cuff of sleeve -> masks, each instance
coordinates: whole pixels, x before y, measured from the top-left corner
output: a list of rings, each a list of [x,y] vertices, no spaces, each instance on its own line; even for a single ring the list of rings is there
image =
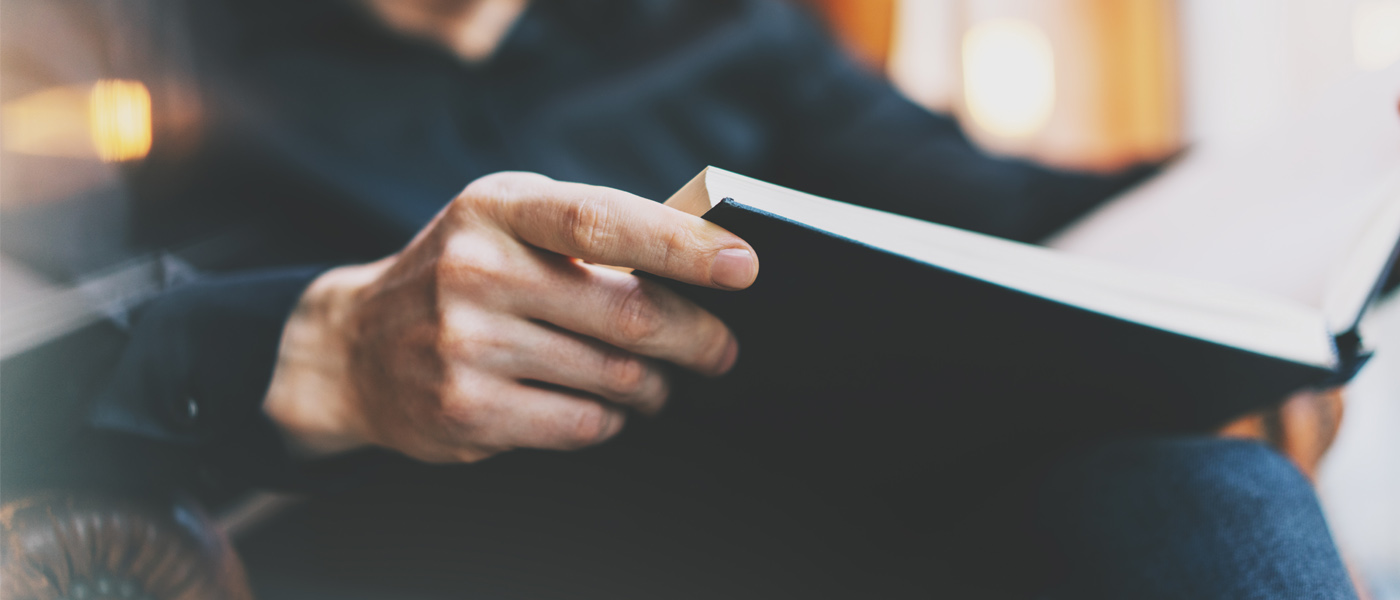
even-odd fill
[[[168,291],[135,312],[131,338],[112,377],[89,411],[89,423],[99,430],[135,436],[191,450],[193,466],[201,467],[205,481],[215,471],[221,487],[255,484],[302,488],[307,472],[325,469],[308,468],[290,457],[279,434],[260,409],[275,367],[283,326],[306,288],[325,268],[295,268],[207,278]],[[329,468],[336,473],[344,470],[344,466]]]

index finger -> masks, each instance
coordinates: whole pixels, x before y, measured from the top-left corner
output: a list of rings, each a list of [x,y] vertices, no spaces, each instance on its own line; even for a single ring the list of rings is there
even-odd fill
[[[749,287],[757,276],[758,262],[752,247],[739,237],[703,219],[616,189],[556,181],[541,177],[513,189],[501,212],[504,225],[522,241],[541,248],[594,263],[639,269],[657,275],[692,284],[734,290]]]

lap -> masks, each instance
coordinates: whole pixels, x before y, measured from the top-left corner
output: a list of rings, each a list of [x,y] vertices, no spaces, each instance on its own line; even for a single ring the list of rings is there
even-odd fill
[[[936,474],[920,474],[903,481],[854,481],[816,469],[793,471],[712,439],[686,439],[686,433],[644,430],[617,443],[577,454],[515,453],[474,465],[439,467],[403,463],[348,493],[316,500],[286,515],[241,545],[261,598],[366,597],[648,597],[975,597],[1027,593],[1034,585],[1002,585],[1009,581],[1047,583],[1045,566],[1074,552],[1086,562],[1117,551],[1110,542],[1148,530],[1162,537],[1217,525],[1241,499],[1220,490],[1225,474],[1256,471],[1281,493],[1242,497],[1283,510],[1282,518],[1303,520],[1299,536],[1316,535],[1310,487],[1282,475],[1271,451],[1246,443],[1215,440],[1138,440],[1105,445],[1071,455],[1000,484],[987,501],[961,505],[936,500],[974,493],[942,486]],[[1150,574],[1160,564],[1172,564],[1176,541],[1160,537],[1154,543],[1168,552],[1105,564]],[[1171,528],[1152,529],[1156,514],[1132,521],[1133,497],[1176,517]],[[1078,580],[1053,582],[1066,590],[1114,575],[1079,567]],[[1300,544],[1310,553],[1331,543],[1322,524],[1323,541],[1279,538],[1285,544]],[[1195,511],[1176,512],[1183,489],[1199,492]],[[1081,527],[1104,539],[1094,542],[1071,532]],[[1106,501],[1123,509],[1098,518]],[[1209,540],[1233,548],[1238,539]]]
[[[938,566],[909,553],[893,561],[858,512],[873,506],[853,490],[832,498],[831,487],[725,448],[720,441],[638,439],[635,435],[596,449],[575,453],[515,452],[472,465],[433,467],[404,461],[344,494],[313,500],[251,535],[240,547],[260,598],[308,598],[321,582],[333,582],[336,598],[377,598],[392,593],[406,597],[443,598],[475,595],[542,598],[699,598],[846,597],[878,588],[880,597],[927,597],[943,577],[929,577]],[[676,450],[703,444],[712,448],[703,456]]]

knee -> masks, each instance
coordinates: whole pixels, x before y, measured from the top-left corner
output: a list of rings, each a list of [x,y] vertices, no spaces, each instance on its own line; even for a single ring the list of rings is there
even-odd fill
[[[1100,503],[1123,507],[1169,503],[1177,510],[1194,506],[1205,508],[1229,506],[1240,507],[1289,501],[1316,504],[1310,483],[1288,459],[1272,449],[1258,442],[1207,437],[1181,437],[1115,441],[1086,449],[1066,459],[1052,469],[1046,488],[1055,493],[1071,496],[1090,496],[1101,499]]]
[[[1301,518],[1312,528],[1323,517],[1311,484],[1289,460],[1270,448],[1256,442],[1202,437],[1131,440],[1106,443],[1076,454],[1054,467],[1041,488],[1043,509],[1049,512],[1050,521],[1085,533],[1100,530],[1132,530],[1153,536],[1171,536],[1203,528],[1218,532],[1224,529],[1243,528],[1258,534],[1260,530],[1289,529]]]
[[[1047,552],[1070,579],[1101,582],[1135,597],[1254,597],[1206,594],[1204,589],[1274,589],[1279,595],[1258,597],[1345,597],[1345,593],[1309,596],[1282,592],[1290,590],[1343,590],[1346,578],[1311,483],[1284,456],[1256,442],[1210,438],[1175,438],[1119,441],[1088,449],[1058,464],[1038,489],[1037,522]],[[1175,596],[1149,590],[1183,592]]]

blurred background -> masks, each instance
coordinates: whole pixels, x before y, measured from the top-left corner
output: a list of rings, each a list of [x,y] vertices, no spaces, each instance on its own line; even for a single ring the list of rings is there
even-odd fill
[[[828,19],[834,32],[872,69],[886,75],[911,98],[930,109],[956,114],[980,144],[994,152],[1027,157],[1061,166],[1106,169],[1166,156],[1182,147],[1238,145],[1301,110],[1340,83],[1364,71],[1384,69],[1400,60],[1400,0],[800,0]],[[25,231],[6,226],[0,259],[0,349],[6,362],[101,315],[95,297],[138,298],[143,279],[178,277],[179,262],[159,261],[128,267],[136,251],[92,232],[113,230],[111,221],[123,219],[114,179],[122,164],[142,160],[151,149],[153,94],[173,113],[159,117],[176,128],[188,119],[176,89],[164,89],[159,81],[102,80],[12,96],[0,80],[0,134],[5,154],[0,166],[0,218],[45,223],[45,235],[66,236],[92,260],[66,261],[26,253]],[[1341,545],[1379,599],[1400,599],[1400,303],[1393,298],[1373,312],[1364,329],[1370,344],[1385,348],[1350,389],[1341,434],[1319,476],[1322,495]]]
[[[1329,88],[1358,71],[1383,69],[1400,58],[1400,2],[1383,0],[805,0],[828,16],[849,47],[872,67],[885,73],[911,98],[932,109],[956,113],[985,146],[1001,152],[1066,164],[1110,166],[1157,156],[1188,142],[1238,142],[1308,106]]]

